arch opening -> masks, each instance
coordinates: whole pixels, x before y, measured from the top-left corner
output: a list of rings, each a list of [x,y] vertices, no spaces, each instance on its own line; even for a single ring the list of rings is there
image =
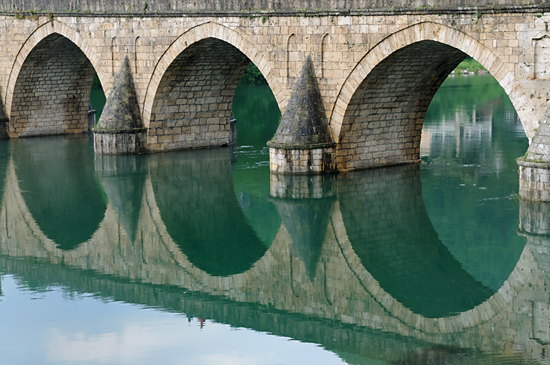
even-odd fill
[[[235,126],[231,123],[233,98],[236,89],[250,61],[239,49],[224,41],[214,38],[205,38],[192,44],[177,56],[164,73],[157,89],[153,103],[149,125],[149,149],[154,150],[170,150],[224,146],[233,143],[236,137]]]
[[[107,207],[107,200],[103,189],[97,180],[93,162],[93,153],[90,149],[88,141],[85,137],[47,137],[31,141],[23,139],[10,141],[10,146],[18,182],[24,202],[32,216],[34,221],[44,234],[56,244],[58,248],[65,250],[73,250],[91,238],[98,229],[104,218]]]
[[[53,33],[41,40],[28,55],[23,64],[16,80],[11,105],[10,121],[8,131],[9,137],[24,137],[49,135],[85,133],[88,129],[88,114],[90,95],[90,87],[96,72],[91,62],[77,45],[67,38],[57,33]]]
[[[351,170],[414,162],[419,160],[421,132],[424,118],[433,97],[449,73],[468,55],[453,47],[432,40],[423,40],[404,47],[396,51],[380,62],[365,78],[354,93],[345,112],[340,133],[340,142],[337,148],[338,170]]]

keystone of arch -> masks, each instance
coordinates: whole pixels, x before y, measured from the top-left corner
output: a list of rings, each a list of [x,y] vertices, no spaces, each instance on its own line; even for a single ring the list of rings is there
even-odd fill
[[[79,32],[66,24],[54,19],[43,24],[36,28],[27,38],[18,51],[9,74],[5,102],[6,111],[9,117],[11,114],[13,95],[17,79],[25,61],[34,48],[45,38],[53,34],[58,34],[66,38],[76,45],[81,50],[91,63],[95,70],[99,70],[101,65],[100,59],[88,44],[82,38]]]
[[[235,47],[254,63],[258,68],[267,81],[275,97],[280,109],[284,101],[283,89],[272,72],[272,67],[266,58],[258,52],[256,48],[240,34],[236,31],[225,26],[212,22],[205,22],[189,29],[180,35],[169,47],[162,55],[156,65],[146,90],[146,94],[142,112],[145,128],[149,127],[152,110],[157,90],[164,74],[176,58],[189,46],[203,39],[212,38],[218,39],[227,43]]]
[[[377,65],[393,53],[414,43],[427,40],[434,41],[456,48],[475,59],[486,68],[499,83],[509,97],[516,110],[520,115],[527,103],[525,93],[514,76],[512,67],[501,61],[495,52],[467,34],[461,31],[441,24],[430,22],[421,22],[402,29],[386,37],[368,51],[346,78],[339,92],[331,114],[330,129],[335,140],[339,141],[342,135],[342,125],[346,111],[351,100],[360,85]],[[536,125],[532,125],[520,118],[528,138],[532,138]]]

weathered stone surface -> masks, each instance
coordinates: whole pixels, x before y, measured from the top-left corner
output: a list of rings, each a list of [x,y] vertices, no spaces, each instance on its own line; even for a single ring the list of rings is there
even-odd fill
[[[272,173],[295,174],[317,174],[329,172],[336,170],[335,159],[335,149],[336,143],[332,141],[332,137],[329,130],[324,107],[311,56],[308,55],[286,109],[273,139],[267,143],[270,148],[270,169]]]
[[[519,196],[523,199],[531,201],[550,202],[550,109],[548,109],[544,118],[530,144],[525,156],[518,158],[520,183],[519,190]]]
[[[268,146],[272,148],[285,149],[307,149],[328,147],[332,147],[336,145],[333,141],[329,131],[327,118],[312,60],[310,55],[308,55],[292,94],[274,137],[268,142]]]
[[[94,152],[100,154],[135,154],[144,152],[144,147],[146,139],[146,134],[144,130],[137,130],[133,132],[122,132],[120,133],[115,131],[109,132],[105,131],[100,133],[94,131]]]
[[[128,58],[126,56],[107,100],[104,109],[100,118],[93,130],[96,133],[114,133],[133,132],[144,128],[143,123],[141,119],[138,102]]]
[[[329,147],[308,149],[298,148],[293,149],[277,148],[270,147],[270,170],[272,173],[285,174],[321,174],[336,171],[335,148],[332,146]]]
[[[94,149],[96,153],[103,154],[130,154],[143,152],[145,144],[145,129],[140,114],[138,102],[128,58],[126,57],[114,83],[113,87],[107,100],[102,115],[93,130],[94,134]]]
[[[96,0],[27,0],[23,1],[3,0],[0,3],[0,9],[34,11],[38,9],[45,11],[72,12],[92,12],[99,13],[110,12],[143,14],[158,12],[179,12],[186,11],[190,12],[203,11],[250,11],[269,10],[290,11],[299,9],[312,10],[338,10],[342,11],[375,9],[397,11],[401,8],[410,9],[427,9],[431,10],[454,9],[465,7],[486,7],[491,8],[514,5],[519,3],[513,0],[442,0],[435,3],[430,0],[417,0],[413,1],[399,0],[385,0],[381,1],[369,0],[348,0],[344,1],[328,0],[295,0],[289,1],[255,0],[242,1],[238,0],[227,0],[223,1],[211,0],[194,1],[188,0],[169,1],[165,0],[149,0],[145,2],[141,0],[128,0],[123,2]],[[548,1],[542,0],[537,0],[529,3],[533,5],[545,5]]]

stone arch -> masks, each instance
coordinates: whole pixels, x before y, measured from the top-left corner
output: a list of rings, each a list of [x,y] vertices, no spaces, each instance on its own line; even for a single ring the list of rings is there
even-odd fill
[[[283,86],[278,81],[273,69],[273,65],[262,55],[258,52],[252,44],[236,31],[224,26],[211,22],[206,22],[193,27],[182,34],[170,46],[160,58],[156,65],[150,80],[147,86],[145,96],[142,113],[144,121],[145,127],[150,128],[151,116],[157,93],[162,80],[169,68],[173,63],[185,50],[201,41],[206,41],[210,39],[224,42],[238,50],[245,57],[256,65],[267,81],[277,101],[279,108],[286,103],[286,97]]]
[[[12,137],[21,137],[45,135],[85,133],[88,129],[88,114],[91,85],[96,72],[93,65],[83,49],[90,53],[89,49],[82,41],[79,34],[60,23],[53,21],[41,27],[30,36],[20,50],[8,81],[9,92],[7,98],[9,114],[8,135]],[[63,34],[68,35],[78,43],[74,42]]]
[[[337,161],[339,170],[349,170],[418,161],[419,155],[420,136],[424,117],[433,96],[446,77],[460,61],[469,55],[481,63],[498,81],[510,98],[519,114],[527,102],[522,89],[514,78],[512,68],[500,60],[496,54],[478,41],[459,31],[440,24],[426,22],[413,25],[388,36],[369,51],[350,73],[341,88],[332,111],[330,125],[332,134],[338,142]],[[533,126],[524,121],[524,127],[528,136],[533,134]]]
[[[66,24],[54,19],[38,27],[25,41],[19,50],[16,56],[9,74],[6,93],[5,105],[7,113],[10,117],[13,101],[13,94],[17,80],[23,66],[29,55],[42,40],[51,35],[56,34],[64,37],[73,43],[87,58],[95,70],[101,70],[101,65],[100,58],[82,37],[81,34]]]

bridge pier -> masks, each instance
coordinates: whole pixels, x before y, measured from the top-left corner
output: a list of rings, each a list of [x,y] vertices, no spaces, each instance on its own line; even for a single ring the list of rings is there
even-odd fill
[[[544,119],[541,123],[525,155],[517,159],[520,183],[519,190],[519,196],[523,199],[533,201],[550,202],[550,133],[549,116],[547,112]]]
[[[312,60],[310,55],[308,55],[281,121],[274,137],[268,144],[270,148],[270,169],[272,173],[293,174],[321,174],[336,171],[335,144],[329,131],[326,114]]]
[[[146,130],[141,119],[138,102],[132,75],[129,64],[128,57],[126,57],[116,78],[113,87],[107,100],[102,114],[97,124],[92,130],[94,134],[94,151],[99,154],[133,154],[145,151]]]

